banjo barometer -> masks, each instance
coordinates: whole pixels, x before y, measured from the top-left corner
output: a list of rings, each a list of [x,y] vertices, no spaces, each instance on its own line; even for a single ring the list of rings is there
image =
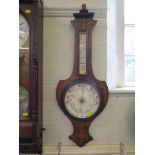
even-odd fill
[[[94,139],[92,137],[89,133],[89,127],[92,121],[102,112],[106,105],[108,100],[108,88],[106,82],[97,80],[94,76],[92,68],[92,28],[96,25],[97,21],[93,19],[94,13],[88,11],[85,4],[83,4],[81,9],[79,13],[75,13],[73,14],[75,18],[71,23],[74,28],[75,32],[75,37],[74,62],[73,71],[71,77],[66,80],[60,80],[57,87],[56,95],[58,104],[64,114],[69,118],[72,123],[74,129],[72,134],[68,138],[75,142],[78,146],[82,147],[83,146],[90,141]]]

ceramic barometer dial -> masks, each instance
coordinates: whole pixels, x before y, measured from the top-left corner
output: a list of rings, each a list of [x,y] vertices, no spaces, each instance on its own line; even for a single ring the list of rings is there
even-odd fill
[[[81,147],[85,145],[89,141],[93,140],[92,136],[89,133],[89,127],[92,121],[102,112],[106,105],[108,100],[108,89],[107,85],[105,81],[100,81],[95,78],[92,69],[92,28],[96,25],[97,21],[93,19],[94,13],[88,11],[85,4],[83,4],[81,9],[79,13],[73,13],[75,19],[70,22],[74,28],[75,32],[75,41],[74,58],[74,62],[73,71],[71,77],[66,80],[60,80],[57,87],[56,95],[58,104],[64,114],[69,118],[73,125],[74,129],[72,135],[69,136],[70,139],[74,141],[77,145]]]

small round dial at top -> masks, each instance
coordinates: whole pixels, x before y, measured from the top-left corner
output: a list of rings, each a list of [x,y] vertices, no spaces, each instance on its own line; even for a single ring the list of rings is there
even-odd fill
[[[75,84],[70,87],[65,93],[64,98],[65,107],[68,113],[76,118],[88,118],[94,115],[97,111],[100,105],[100,96],[98,91],[94,85],[92,84],[81,82],[76,84]]]
[[[19,14],[19,47],[22,47],[27,40],[29,35],[29,26],[27,21],[23,15]]]

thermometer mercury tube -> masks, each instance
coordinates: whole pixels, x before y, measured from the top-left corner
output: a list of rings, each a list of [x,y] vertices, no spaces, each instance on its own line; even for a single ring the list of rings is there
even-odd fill
[[[80,43],[79,46],[79,53],[80,51],[79,58],[79,74],[82,75],[86,75],[86,32],[80,32],[80,35],[79,40],[80,38],[79,43]]]

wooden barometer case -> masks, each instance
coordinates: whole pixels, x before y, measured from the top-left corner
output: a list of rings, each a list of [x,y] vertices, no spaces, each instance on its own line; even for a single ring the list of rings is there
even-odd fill
[[[75,18],[71,23],[75,30],[74,62],[73,71],[70,78],[64,80],[60,80],[57,86],[56,95],[57,101],[59,106],[64,114],[69,118],[72,123],[74,129],[72,134],[68,137],[73,141],[80,147],[84,146],[87,143],[93,139],[89,132],[89,127],[92,121],[102,112],[106,105],[108,100],[108,94],[109,94],[107,85],[105,81],[100,81],[95,78],[92,69],[92,28],[96,25],[97,21],[93,19],[94,13],[88,11],[85,4],[83,4],[81,9],[79,13],[75,13],[73,14]]]
[[[42,11],[42,4],[41,0],[20,0],[19,3],[19,153],[42,153],[42,96],[42,37],[43,39],[42,30],[43,26]]]

